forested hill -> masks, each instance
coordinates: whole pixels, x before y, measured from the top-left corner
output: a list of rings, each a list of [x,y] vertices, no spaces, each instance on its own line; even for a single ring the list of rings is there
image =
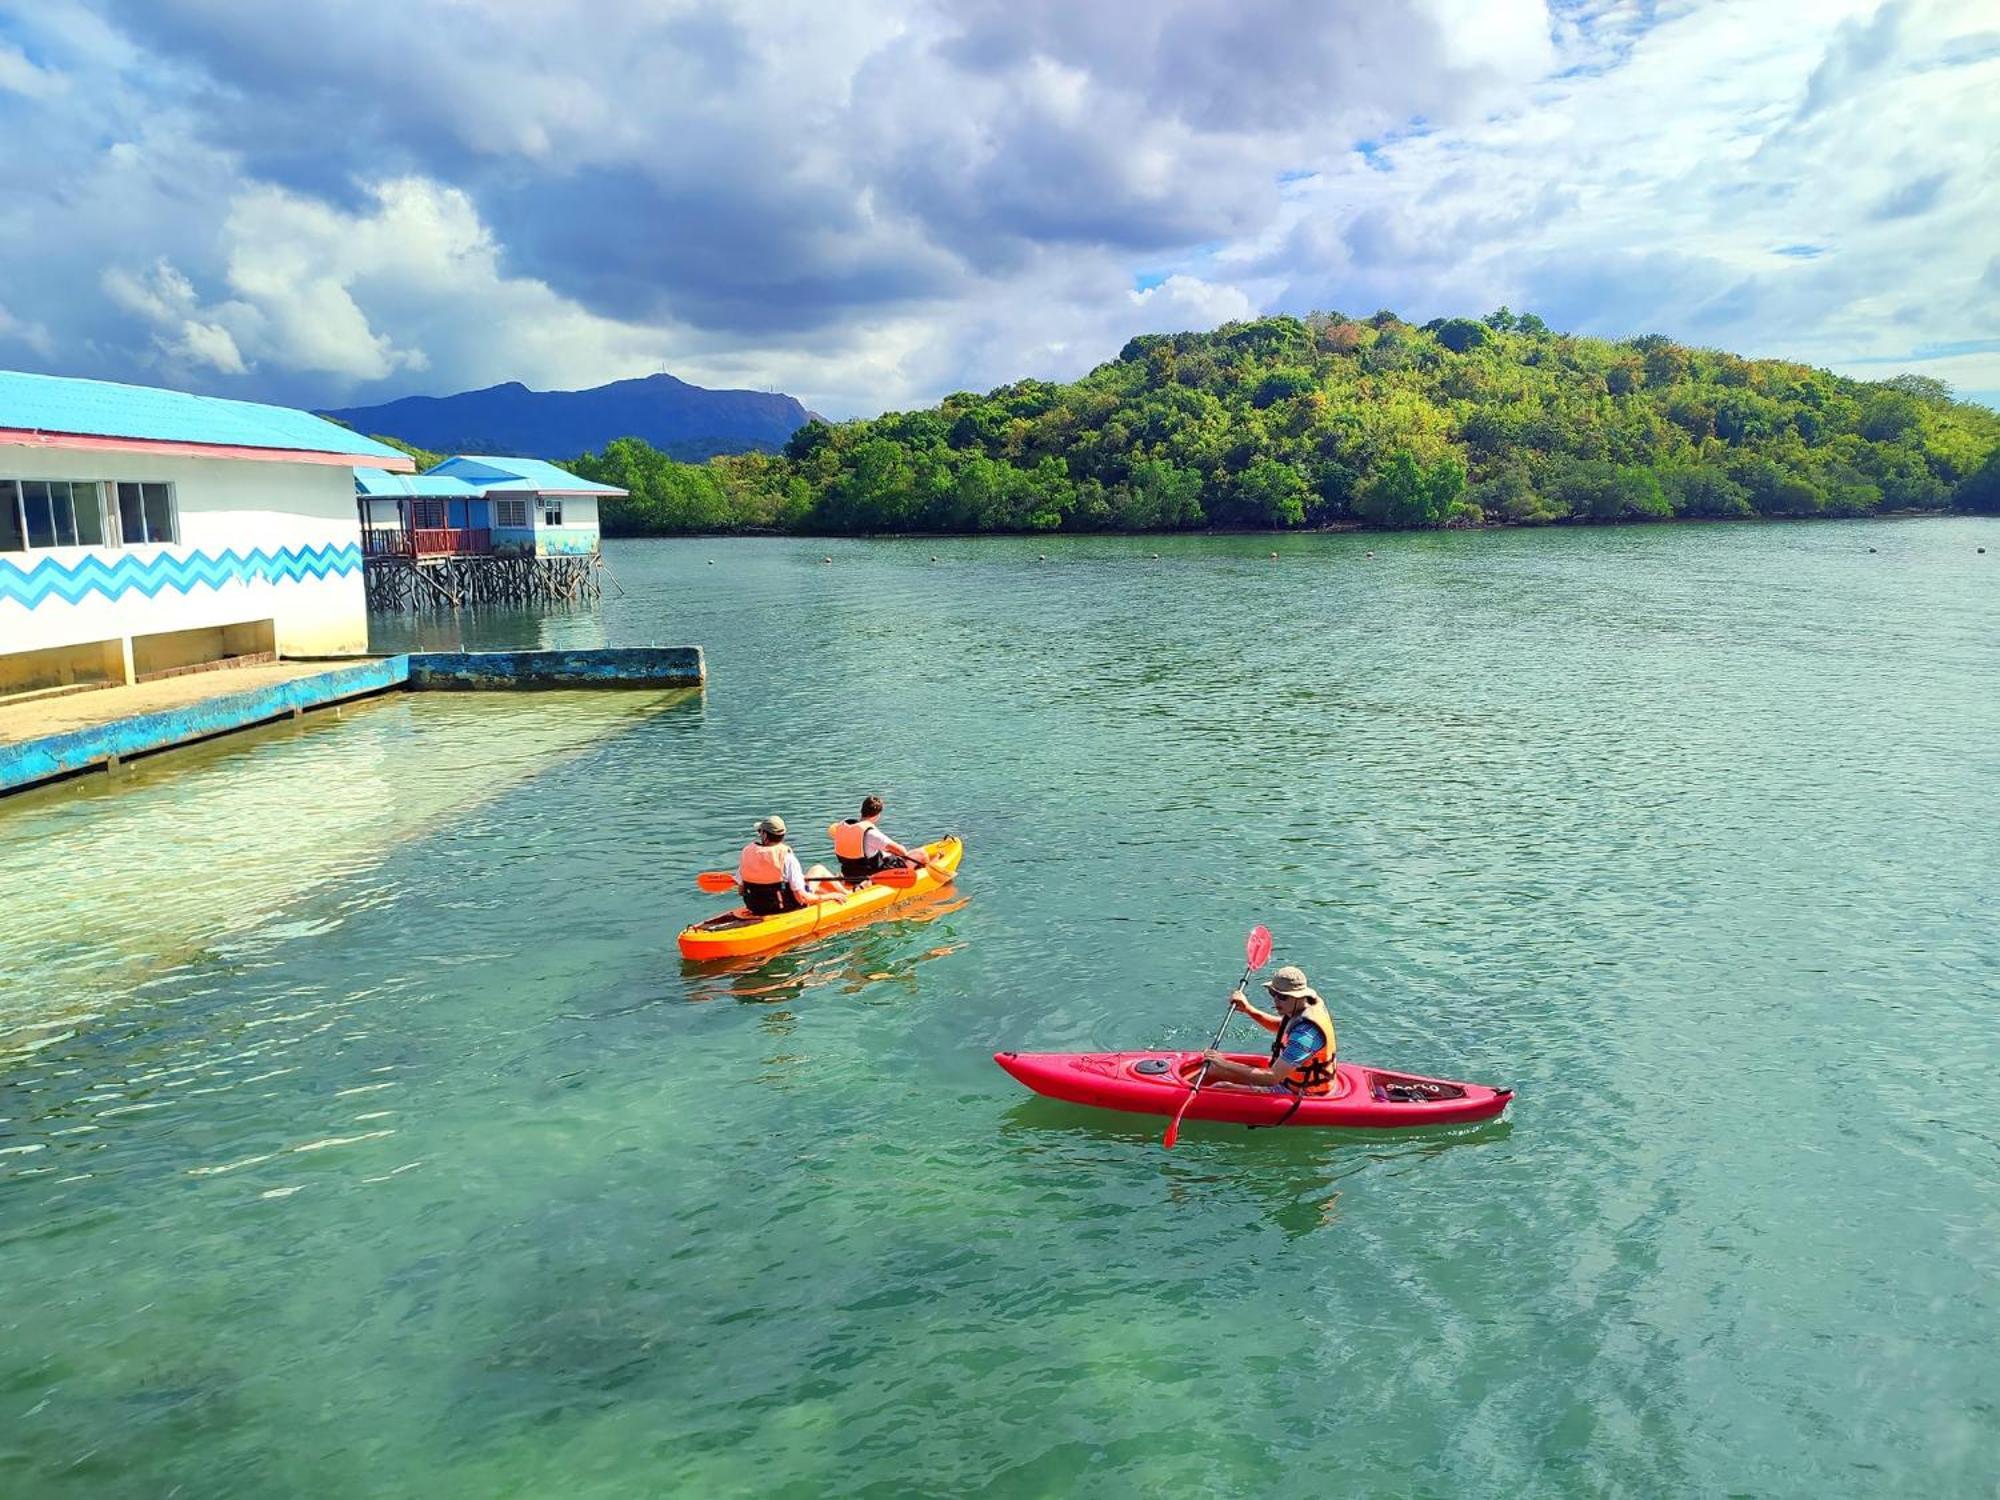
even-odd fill
[[[1564,335],[1502,309],[1482,320],[1450,319],[1415,327],[1386,312],[1358,320],[1335,314],[1266,318],[1210,332],[1135,337],[1114,361],[1065,386],[1029,379],[982,395],[954,394],[932,409],[799,429],[780,456],[751,454],[685,467],[630,441],[584,457],[579,468],[634,492],[606,521],[625,533],[771,528],[819,532],[1128,530],[1369,524],[1392,527],[1713,517],[1854,515],[1954,507],[2000,511],[2000,413],[1951,399],[1946,386],[1913,375],[1867,384],[1783,360],[1749,360],[1652,335],[1618,342]]]

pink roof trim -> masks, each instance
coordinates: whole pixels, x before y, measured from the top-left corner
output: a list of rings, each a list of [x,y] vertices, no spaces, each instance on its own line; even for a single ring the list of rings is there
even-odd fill
[[[63,449],[89,449],[146,453],[170,456],[225,458],[255,461],[308,463],[348,468],[367,467],[398,473],[415,472],[415,462],[406,456],[366,456],[310,450],[273,448],[107,436],[94,436],[0,427],[0,445]]]

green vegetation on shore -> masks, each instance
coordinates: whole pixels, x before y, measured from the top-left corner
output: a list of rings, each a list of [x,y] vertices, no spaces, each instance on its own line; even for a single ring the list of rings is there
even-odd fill
[[[2000,413],[1952,399],[1947,386],[1915,375],[1867,384],[1787,361],[1749,360],[1651,335],[1620,342],[1563,335],[1503,308],[1483,320],[1445,319],[1417,328],[1384,311],[1362,321],[1337,314],[1265,318],[1204,333],[1138,336],[1113,360],[1066,386],[1027,379],[983,395],[954,394],[932,409],[800,428],[781,455],[750,453],[684,465],[632,438],[575,461],[576,471],[632,492],[603,511],[606,532],[633,535],[766,529],[818,533],[1159,530],[1357,524],[1392,527],[1770,516],[1848,516],[1957,508],[2000,512]]]

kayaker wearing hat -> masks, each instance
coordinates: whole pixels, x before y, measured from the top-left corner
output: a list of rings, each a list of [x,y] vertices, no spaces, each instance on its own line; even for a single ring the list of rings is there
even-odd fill
[[[1230,995],[1232,1007],[1275,1035],[1269,1067],[1255,1067],[1231,1061],[1222,1052],[1212,1049],[1204,1054],[1208,1083],[1232,1083],[1296,1094],[1301,1098],[1326,1096],[1333,1092],[1336,1039],[1334,1024],[1322,997],[1310,987],[1305,973],[1295,966],[1281,967],[1264,986],[1273,999],[1277,1014],[1268,1014],[1250,1005],[1241,989]]]
[[[837,884],[823,867],[816,865],[810,873],[803,871],[795,853],[786,843],[787,826],[782,818],[773,814],[757,823],[755,841],[745,846],[738,860],[737,879],[745,907],[754,915],[769,915],[844,898],[849,892]]]
[[[888,837],[876,824],[884,810],[883,798],[872,794],[862,800],[859,817],[849,818],[830,825],[828,830],[844,878],[851,883],[861,883],[883,870],[914,865],[930,868],[932,862],[919,850],[908,849]]]

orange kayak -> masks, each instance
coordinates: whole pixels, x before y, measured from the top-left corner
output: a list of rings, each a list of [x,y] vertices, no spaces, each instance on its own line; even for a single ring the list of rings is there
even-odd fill
[[[867,919],[893,906],[939,888],[945,882],[928,870],[920,870],[913,885],[904,889],[866,884],[844,899],[768,916],[755,916],[740,906],[682,930],[677,941],[683,958],[703,962],[768,952]],[[922,846],[924,854],[947,871],[956,871],[963,855],[963,841],[954,835]]]

